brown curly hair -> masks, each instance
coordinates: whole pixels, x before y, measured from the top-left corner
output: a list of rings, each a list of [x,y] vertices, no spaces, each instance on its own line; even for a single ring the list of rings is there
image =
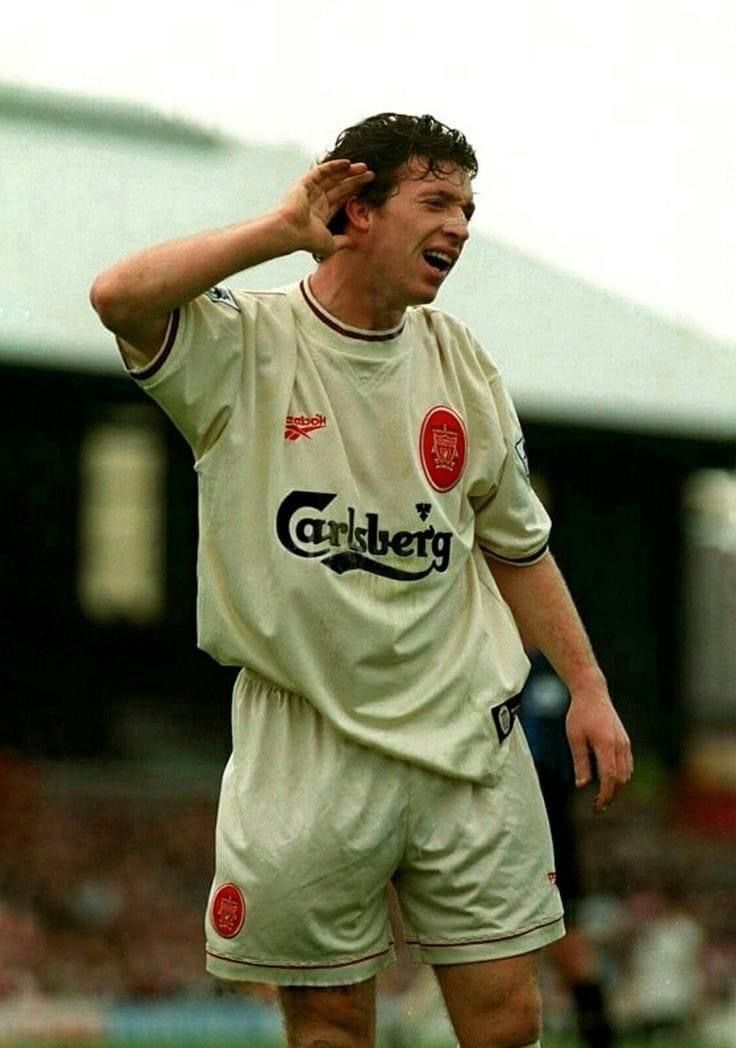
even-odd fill
[[[473,179],[477,175],[478,165],[475,151],[461,132],[442,123],[430,115],[415,116],[384,111],[345,129],[339,134],[333,147],[319,162],[342,159],[365,163],[375,174],[375,178],[361,189],[359,196],[368,200],[376,207],[381,206],[396,189],[398,182],[397,171],[413,157],[426,165],[419,173],[419,178],[431,173],[441,175],[446,164],[451,163],[457,165]],[[342,207],[330,220],[328,227],[333,234],[343,233],[346,223],[346,211]]]

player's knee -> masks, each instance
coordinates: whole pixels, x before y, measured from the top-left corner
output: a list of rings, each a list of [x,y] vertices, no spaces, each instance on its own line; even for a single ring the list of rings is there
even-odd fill
[[[519,988],[519,993],[513,994],[505,1009],[505,1013],[508,1024],[507,1039],[500,1043],[498,1048],[531,1048],[538,1043],[541,1036],[542,1022],[542,1012],[540,995],[536,985]]]
[[[540,997],[536,986],[524,986],[513,991],[502,1001],[496,1001],[486,1015],[482,1026],[484,1031],[477,1042],[462,1043],[461,1048],[534,1048],[538,1045],[542,1026]]]
[[[460,1039],[460,1048],[531,1048],[541,1035],[541,997],[536,977],[537,952],[517,957],[442,968],[437,966],[436,972],[454,1028]]]
[[[332,988],[294,988],[282,989],[279,993],[290,1047],[298,1048],[372,1048],[374,1027],[373,1004],[371,997],[352,987]]]

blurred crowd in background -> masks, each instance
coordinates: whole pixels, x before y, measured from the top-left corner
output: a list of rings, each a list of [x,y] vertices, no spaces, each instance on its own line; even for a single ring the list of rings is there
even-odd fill
[[[0,813],[0,995],[33,993],[101,996],[107,998],[144,997],[203,990],[202,918],[212,863],[212,828],[214,813],[211,799],[142,800],[87,794],[64,796],[48,790],[43,765],[5,756],[0,767],[0,787],[4,801]]]
[[[83,788],[66,788],[53,766],[7,753],[0,755],[0,998],[3,1002],[23,997],[90,997],[110,1001],[214,996],[218,990],[204,971],[202,920],[213,864],[214,793],[157,790],[147,797],[110,787],[113,774],[100,767]],[[632,788],[603,818],[589,814],[589,798],[580,798],[578,817],[586,891],[578,918],[600,958],[602,980],[617,1028],[633,1031],[696,1030],[711,1017],[732,1015],[736,1032],[736,837],[705,838],[679,825],[673,797],[661,788],[644,794]],[[381,981],[383,994],[409,1003],[414,1021],[437,1010],[437,996],[416,967],[403,963]],[[549,964],[543,974],[548,1029],[564,1030],[574,1024],[569,992],[560,974]],[[252,995],[268,1001],[273,991],[253,985]]]

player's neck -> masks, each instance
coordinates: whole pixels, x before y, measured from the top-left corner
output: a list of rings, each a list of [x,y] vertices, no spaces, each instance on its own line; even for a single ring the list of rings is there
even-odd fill
[[[406,308],[391,300],[390,293],[381,284],[380,280],[373,280],[364,268],[352,265],[344,258],[333,257],[324,261],[309,278],[310,290],[320,304],[326,311],[346,325],[369,331],[384,331],[393,330],[401,324]]]

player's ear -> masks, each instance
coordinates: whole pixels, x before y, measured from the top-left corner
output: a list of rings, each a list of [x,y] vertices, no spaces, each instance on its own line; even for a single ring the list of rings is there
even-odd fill
[[[354,227],[357,232],[367,232],[370,227],[374,208],[365,197],[355,196],[348,199],[344,206],[349,225]]]

